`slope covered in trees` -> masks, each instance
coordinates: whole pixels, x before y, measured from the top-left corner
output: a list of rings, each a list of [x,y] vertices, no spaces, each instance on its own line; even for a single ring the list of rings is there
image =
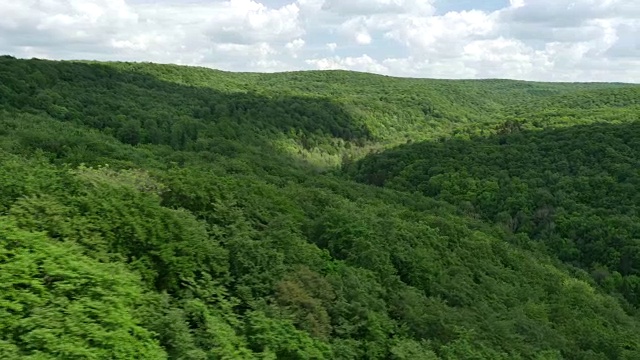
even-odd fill
[[[269,74],[233,74],[203,69],[143,64],[29,61],[0,57],[0,358],[14,359],[635,359],[640,357],[640,324],[633,284],[637,264],[630,249],[637,241],[637,130],[637,87],[618,84],[543,84],[508,81],[447,81],[400,79],[348,72],[316,72]],[[599,239],[611,254],[585,248],[587,235]],[[553,208],[544,223],[536,219],[540,204]],[[559,161],[544,156],[552,150]],[[601,193],[583,194],[584,187]],[[600,155],[595,164],[584,159]],[[462,187],[475,180],[477,188]],[[515,230],[512,222],[524,218]]]
[[[403,146],[380,154],[371,155],[349,169],[353,176],[362,181],[404,191],[417,191],[427,196],[458,205],[469,216],[500,224],[510,233],[526,235],[520,242],[544,244],[547,252],[568,263],[589,271],[602,287],[613,293],[621,294],[635,307],[640,306],[640,165],[640,120],[618,124],[603,123],[537,131],[522,131],[512,128],[508,134],[462,140],[454,139],[441,142],[428,142]]]

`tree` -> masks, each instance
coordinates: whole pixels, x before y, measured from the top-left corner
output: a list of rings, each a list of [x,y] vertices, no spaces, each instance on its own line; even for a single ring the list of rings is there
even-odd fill
[[[120,264],[104,264],[86,257],[74,243],[61,243],[50,239],[39,233],[31,233],[18,229],[12,221],[0,216],[0,354],[3,358],[40,359],[45,358],[138,359],[163,359],[166,355],[151,333],[142,327],[135,311],[140,306],[144,292],[137,277]]]

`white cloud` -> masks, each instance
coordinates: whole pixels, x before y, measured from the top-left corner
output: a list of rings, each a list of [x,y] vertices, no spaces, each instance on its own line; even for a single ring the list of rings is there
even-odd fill
[[[326,69],[338,68],[405,76],[466,78],[493,77],[538,80],[575,80],[640,81],[640,0],[511,0],[505,8],[490,12],[470,9],[436,14],[437,0],[193,0],[186,2],[172,0],[0,0],[0,52],[22,57],[79,58],[168,62],[209,66],[227,70],[272,71],[313,68]]]
[[[631,59],[631,60],[640,58],[640,41],[638,37],[638,29],[640,29],[640,19],[636,20],[624,21],[619,24],[616,29],[616,34],[617,40],[607,50],[606,56],[623,59]]]
[[[410,13],[424,15],[431,15],[435,10],[430,0],[324,0],[321,6],[322,10],[334,13],[343,16],[373,15],[376,14],[397,14]]]
[[[505,21],[523,23],[545,24],[549,26],[558,27],[568,26],[571,27],[579,25],[586,21],[594,19],[607,19],[615,17],[620,18],[636,18],[640,17],[640,2],[633,0],[522,0],[513,7],[501,11],[501,16]]]
[[[462,58],[466,67],[476,70],[475,77],[488,78],[497,78],[502,77],[506,73],[515,78],[526,78],[534,76],[536,72],[542,72],[546,71],[553,65],[549,60],[548,55],[543,51],[537,51],[530,48],[520,41],[501,37],[496,39],[473,41],[465,46]]]
[[[88,43],[97,42],[102,43],[109,40],[109,36],[118,31],[123,31],[138,22],[138,15],[122,0],[83,0],[49,1],[25,0],[21,1],[0,1],[0,30],[5,41],[28,41],[38,45],[49,43],[59,46],[63,44]]]
[[[25,45],[42,53],[62,58],[87,57],[185,63],[208,64],[212,66],[264,64],[273,64],[265,61],[279,53],[274,48],[292,42],[297,46],[302,39],[297,41],[305,32],[299,21],[299,7],[294,3],[277,8],[270,8],[256,1],[245,0],[218,1],[211,3],[168,3],[140,4],[128,3],[123,0],[49,0],[45,1],[28,0],[0,2],[0,11],[4,16],[0,17],[0,49],[11,52],[24,53]]]
[[[249,0],[232,0],[217,8],[212,9],[208,12],[209,18],[206,34],[214,41],[249,44],[259,41],[266,41],[275,42],[293,38],[304,34],[304,31],[300,25],[298,19],[299,7],[295,4],[290,4],[277,9],[270,9],[260,3]],[[175,11],[181,11],[179,7]]]
[[[355,34],[355,41],[359,44],[363,45],[367,45],[371,43],[372,42],[372,38],[370,34],[365,30],[361,30],[361,31]]]
[[[343,58],[338,56],[318,59],[310,59],[305,61],[310,65],[312,65],[318,69],[325,70],[337,70],[335,69],[349,70],[379,73],[385,73],[388,71],[387,67],[381,64],[366,54],[358,57],[347,57]]]
[[[477,77],[476,70],[471,68],[467,67],[462,59],[448,59],[444,60],[421,58],[411,56],[403,58],[388,58],[383,61],[383,65],[389,69],[389,73],[395,75],[411,77],[422,77],[426,74],[429,74],[429,77],[439,78],[460,79]]]
[[[304,47],[305,43],[304,39],[298,38],[286,44],[285,47],[294,58],[298,58],[298,52]]]
[[[405,45],[414,53],[428,53],[443,57],[456,56],[460,54],[465,43],[474,39],[490,36],[495,27],[495,16],[479,11],[466,11],[462,12],[450,12],[442,16],[422,17],[413,17],[396,23],[391,26],[386,26],[387,30],[385,36]]]

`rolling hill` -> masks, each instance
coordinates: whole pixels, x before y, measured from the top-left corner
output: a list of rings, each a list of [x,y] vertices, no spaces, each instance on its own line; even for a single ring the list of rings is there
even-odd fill
[[[4,359],[636,359],[640,358],[640,229],[638,223],[640,200],[640,86],[629,84],[558,84],[497,80],[460,81],[398,78],[341,71],[266,74],[221,72],[209,69],[138,63],[60,62],[0,57],[0,357]]]

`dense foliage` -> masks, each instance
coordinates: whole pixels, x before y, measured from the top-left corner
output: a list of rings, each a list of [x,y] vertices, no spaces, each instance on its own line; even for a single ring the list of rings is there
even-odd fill
[[[204,69],[145,64],[29,61],[0,57],[0,358],[14,359],[635,359],[640,358],[640,319],[637,311],[639,147],[637,87],[618,84],[542,84],[505,81],[445,81],[402,79],[339,71],[272,74],[232,74]]]
[[[442,142],[431,142],[409,145],[369,157],[350,169],[359,180],[400,190],[414,191],[458,205],[468,215],[500,224],[510,233],[525,234],[534,241],[543,243],[549,253],[566,262],[590,271],[606,291],[622,294],[634,307],[640,306],[640,188],[640,120],[621,124],[597,124],[539,131],[513,131],[508,134],[464,140],[455,139]]]

